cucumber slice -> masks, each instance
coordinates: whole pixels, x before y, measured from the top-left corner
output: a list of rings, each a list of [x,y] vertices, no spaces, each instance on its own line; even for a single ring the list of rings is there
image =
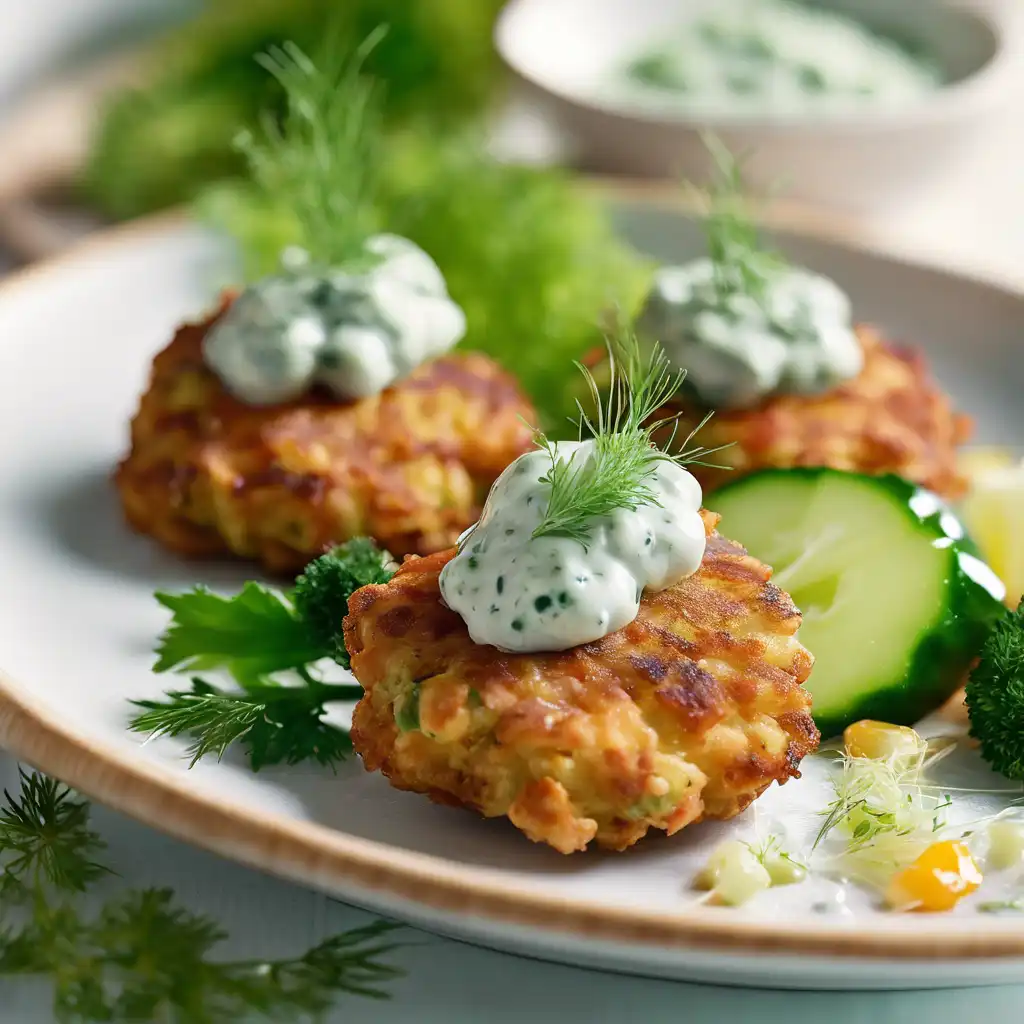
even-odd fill
[[[775,568],[774,582],[791,595],[804,616],[799,638],[816,658],[807,686],[813,697],[813,716],[824,738],[836,735],[848,724],[864,717],[910,725],[943,703],[959,686],[995,620],[1004,612],[1005,587],[980,558],[955,515],[934,495],[896,476],[874,477],[828,469],[764,470],[728,484],[707,497],[706,505],[722,515],[721,532],[745,546],[753,556]]]

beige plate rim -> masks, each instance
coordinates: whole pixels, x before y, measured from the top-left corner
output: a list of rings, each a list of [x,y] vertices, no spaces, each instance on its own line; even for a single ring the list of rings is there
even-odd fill
[[[1011,958],[1024,956],[1024,928],[937,932],[925,919],[893,921],[886,929],[837,930],[810,922],[777,925],[740,920],[714,908],[695,907],[683,913],[637,912],[505,888],[498,873],[479,870],[470,874],[442,858],[403,850],[283,816],[245,811],[213,795],[199,795],[189,787],[186,774],[134,759],[129,754],[75,735],[45,703],[33,697],[27,680],[20,683],[0,669],[0,745],[24,761],[68,783],[90,797],[166,833],[257,868],[358,899],[358,890],[372,890],[384,899],[408,901],[424,909],[459,915],[479,915],[495,923],[513,924],[588,940],[752,954],[797,954],[814,956],[906,960]],[[181,213],[170,213],[101,232],[56,259],[16,273],[0,285],[0,301],[84,257],[166,231],[184,222]],[[993,291],[1021,299],[1021,294],[989,285]]]

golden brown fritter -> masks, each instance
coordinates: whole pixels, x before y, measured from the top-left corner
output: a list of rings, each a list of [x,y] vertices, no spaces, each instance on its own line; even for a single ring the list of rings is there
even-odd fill
[[[491,484],[507,464],[532,447],[531,432],[522,420],[532,421],[534,412],[511,376],[482,354],[454,354],[423,365],[406,379],[375,397],[343,403],[325,393],[312,393],[295,402],[257,409],[234,399],[201,359],[202,338],[231,300],[226,300],[218,314],[202,323],[184,326],[154,361],[150,383],[131,426],[131,451],[118,468],[116,481],[129,523],[175,551],[190,556],[236,555],[260,560],[272,571],[295,571],[329,546],[358,535],[370,535],[397,558],[410,553],[426,554],[449,547],[477,517]]]
[[[454,551],[406,561],[389,584],[367,586],[353,594],[344,629],[354,672],[366,691],[354,714],[352,738],[367,770],[381,770],[397,788],[421,792],[440,803],[463,805],[489,817],[505,815],[530,838],[566,853],[584,849],[591,840],[616,851],[631,846],[653,827],[671,834],[701,818],[729,818],[740,812],[772,782],[798,776],[799,761],[817,746],[819,736],[810,715],[810,695],[801,685],[811,671],[812,657],[796,638],[801,616],[788,596],[768,580],[772,571],[714,532],[718,516],[703,511],[709,539],[701,570],[664,592],[645,595],[636,621],[601,640],[559,653],[508,654],[471,641],[461,617],[440,604],[438,575]]]
[[[956,447],[969,439],[973,427],[968,417],[954,412],[947,396],[934,385],[922,354],[888,346],[875,330],[861,325],[857,331],[865,353],[865,364],[860,376],[821,396],[786,396],[774,398],[752,410],[717,412],[696,439],[705,447],[733,444],[711,460],[734,467],[732,472],[697,466],[689,467],[707,492],[741,474],[768,467],[823,466],[872,474],[895,473],[952,499],[963,494],[967,482],[957,470]],[[685,408],[678,435],[684,438],[704,414],[704,409]]]

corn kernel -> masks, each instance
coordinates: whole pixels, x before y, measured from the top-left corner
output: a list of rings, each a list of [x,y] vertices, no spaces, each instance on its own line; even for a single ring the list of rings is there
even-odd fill
[[[1004,819],[998,819],[990,824],[986,830],[989,845],[986,860],[987,866],[995,870],[1004,870],[1020,864],[1024,858],[1024,826],[1021,822]]]
[[[941,841],[930,846],[908,867],[894,876],[886,892],[886,902],[894,909],[934,912],[951,910],[960,899],[977,889],[984,879],[966,844],[959,841]]]
[[[879,760],[889,760],[902,761],[908,764],[918,757],[925,746],[925,742],[912,728],[869,720],[862,720],[849,725],[843,734],[845,750],[849,756]]]
[[[696,887],[711,890],[719,902],[732,906],[738,906],[748,901],[759,892],[768,889],[772,884],[770,875],[746,843],[731,841],[722,844],[714,850],[695,881]]]

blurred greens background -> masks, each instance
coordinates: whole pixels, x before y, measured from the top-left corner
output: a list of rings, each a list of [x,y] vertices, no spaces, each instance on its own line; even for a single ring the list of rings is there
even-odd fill
[[[499,97],[503,76],[490,37],[503,0],[207,0],[198,15],[158,38],[144,53],[145,85],[113,96],[104,109],[82,185],[86,196],[109,215],[123,219],[192,198],[209,181],[237,173],[242,164],[230,141],[240,125],[252,123],[264,109],[281,111],[281,89],[254,63],[254,53],[289,39],[313,53],[329,29],[356,44],[382,22],[390,26],[387,35],[368,60],[366,72],[384,82],[388,127],[395,130],[414,122],[441,133],[481,116]]]

